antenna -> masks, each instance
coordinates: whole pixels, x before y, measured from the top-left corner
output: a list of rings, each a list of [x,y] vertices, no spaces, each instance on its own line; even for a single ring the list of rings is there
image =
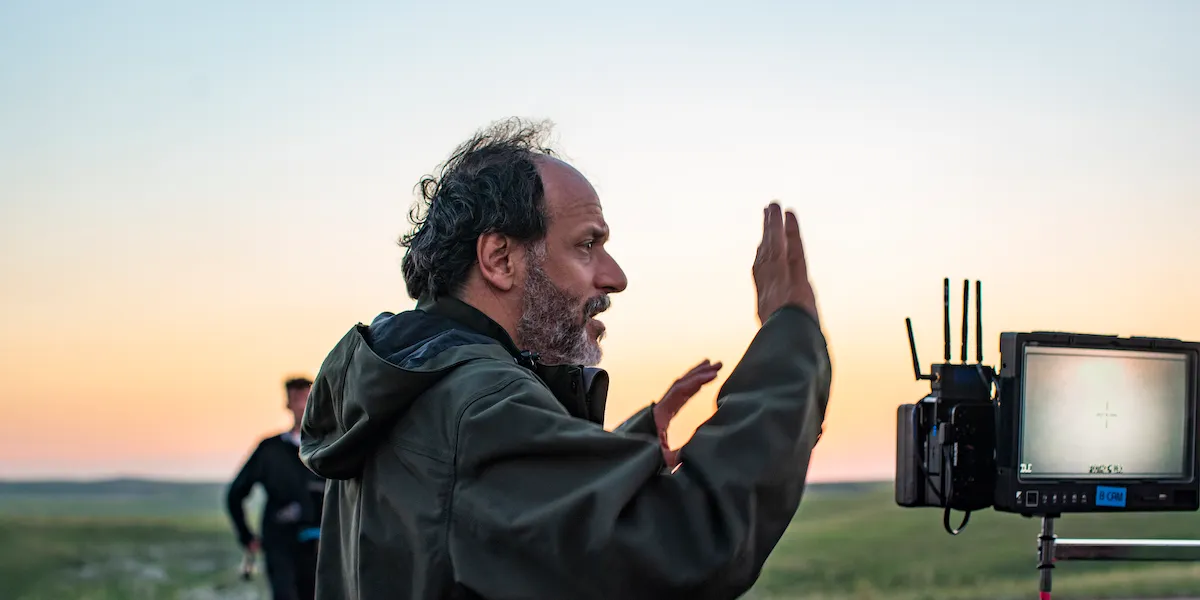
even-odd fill
[[[961,363],[966,364],[968,356],[969,320],[969,280],[964,280],[963,291],[962,335],[961,346]]]
[[[952,357],[951,352],[950,312],[950,289],[949,278],[944,278],[944,362],[949,363]]]
[[[983,364],[983,347],[982,324],[982,310],[981,287],[981,282],[977,279],[975,283],[976,291],[976,355],[977,363]]]
[[[906,323],[911,352],[913,363],[914,373],[916,380],[933,380],[932,374],[928,375],[922,375],[920,365],[918,358],[915,341],[912,327],[911,318],[906,318]]]

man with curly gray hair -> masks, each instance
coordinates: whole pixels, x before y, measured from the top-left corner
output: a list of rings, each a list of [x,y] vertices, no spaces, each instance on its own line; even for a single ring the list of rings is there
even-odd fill
[[[629,283],[606,245],[610,233],[597,194],[587,179],[545,147],[546,127],[509,119],[480,132],[457,149],[438,174],[420,182],[423,201],[411,217],[415,228],[400,241],[408,249],[401,268],[415,309],[353,326],[327,356],[316,379],[302,428],[301,457],[311,470],[331,480],[326,496],[317,579],[318,598],[367,600],[378,598],[734,598],[748,590],[799,506],[813,447],[820,434],[829,393],[831,369],[795,215],[773,203],[763,210],[763,236],[753,267],[761,329],[718,395],[716,412],[677,453],[665,444],[665,428],[682,404],[716,376],[722,364],[704,361],[679,379],[661,400],[646,407],[612,432],[603,427],[609,377],[597,367],[605,326],[596,318]]]

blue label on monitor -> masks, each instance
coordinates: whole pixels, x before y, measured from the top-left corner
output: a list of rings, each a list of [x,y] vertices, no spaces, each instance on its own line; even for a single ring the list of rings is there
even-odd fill
[[[1101,486],[1097,486],[1095,497],[1095,503],[1097,506],[1122,507],[1126,507],[1126,489],[1124,488]]]

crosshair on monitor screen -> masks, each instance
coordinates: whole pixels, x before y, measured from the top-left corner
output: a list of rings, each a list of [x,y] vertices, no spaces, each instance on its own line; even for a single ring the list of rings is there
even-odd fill
[[[1190,449],[1189,362],[1186,354],[1162,352],[1027,346],[1024,355],[1020,437],[1019,475],[1020,479],[1182,479],[1191,475],[1188,461]]]

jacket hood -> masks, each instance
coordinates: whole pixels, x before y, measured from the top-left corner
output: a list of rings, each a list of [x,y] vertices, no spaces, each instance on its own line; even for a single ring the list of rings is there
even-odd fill
[[[397,314],[385,312],[376,317],[370,325],[356,324],[339,341],[324,360],[312,386],[301,428],[300,458],[314,473],[329,479],[348,479],[360,474],[366,458],[422,394],[461,365],[474,360],[511,360],[534,372],[573,415],[602,423],[608,384],[607,374],[599,369],[541,365],[534,354],[520,351],[503,328],[470,305],[452,298],[420,300],[415,309]]]

